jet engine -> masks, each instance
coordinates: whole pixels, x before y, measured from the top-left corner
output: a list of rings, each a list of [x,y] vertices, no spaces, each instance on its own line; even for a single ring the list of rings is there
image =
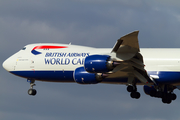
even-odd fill
[[[87,72],[94,73],[103,73],[111,71],[115,66],[114,67],[114,63],[110,58],[110,56],[106,55],[92,55],[85,58],[85,60],[84,67]]]
[[[74,77],[74,81],[80,84],[96,84],[102,81],[103,79],[104,78],[102,73],[89,73],[83,68],[85,67],[81,67],[77,68],[74,72],[73,77]]]

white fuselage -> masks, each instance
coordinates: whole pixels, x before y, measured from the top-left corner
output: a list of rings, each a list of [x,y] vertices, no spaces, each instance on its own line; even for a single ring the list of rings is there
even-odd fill
[[[19,76],[27,78],[30,78],[34,71],[34,73],[40,72],[32,77],[36,78],[35,79],[43,81],[43,80],[47,81],[64,82],[72,82],[73,80],[73,72],[75,69],[84,65],[84,60],[87,56],[96,54],[100,54],[104,55],[106,54],[110,54],[112,49],[108,48],[96,48],[79,46],[75,45],[61,44],[32,44],[25,46],[25,48],[21,50],[9,58],[3,63],[3,67],[8,71]],[[161,76],[159,76],[162,71],[163,78],[166,73],[168,76],[168,73],[176,73],[176,78],[171,79],[175,79],[172,84],[179,84],[178,79],[180,82],[180,49],[152,49],[148,48],[150,49],[140,49],[140,53],[142,54],[144,61],[145,68],[148,72],[149,75],[153,77],[158,80]],[[65,46],[68,48],[52,49],[34,49],[36,53],[37,52],[41,52],[38,54],[33,54],[32,50],[37,46],[45,46],[43,45],[58,46]],[[118,83],[122,83],[124,81],[122,81]],[[44,78],[49,78],[47,79]]]

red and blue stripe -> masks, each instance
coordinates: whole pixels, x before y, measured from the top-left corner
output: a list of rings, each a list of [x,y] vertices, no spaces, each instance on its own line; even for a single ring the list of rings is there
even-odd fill
[[[41,52],[38,52],[37,49],[56,49],[65,48],[69,48],[66,46],[52,46],[48,45],[44,45],[42,46],[37,46],[32,49],[31,53],[35,55],[41,54]]]

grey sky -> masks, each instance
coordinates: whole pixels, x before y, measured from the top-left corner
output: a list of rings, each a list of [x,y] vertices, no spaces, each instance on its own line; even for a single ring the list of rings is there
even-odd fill
[[[31,43],[42,43],[46,42],[57,43],[68,43],[96,47],[106,47],[111,48],[120,37],[135,30],[140,30],[139,39],[140,47],[143,48],[147,47],[150,48],[160,47],[171,48],[180,48],[180,1],[176,0],[119,0],[62,0],[15,0],[0,0],[0,52],[1,56],[0,61],[1,63],[7,58],[16,52],[24,46]],[[6,72],[1,66],[0,71],[0,119],[5,120],[18,120],[22,119],[29,120],[60,120],[58,119],[67,120],[117,120],[121,119],[130,120],[167,120],[171,119],[178,120],[180,112],[180,99],[178,98],[169,105],[163,104],[160,99],[152,98],[144,94],[142,86],[139,86],[138,89],[141,93],[141,97],[139,100],[131,99],[129,94],[126,90],[126,86],[120,85],[108,85],[104,84],[90,85],[81,85],[74,83],[56,83],[36,82],[37,95],[34,97],[28,95],[27,92],[29,85],[25,79],[14,76]],[[175,93],[180,97],[180,91],[175,89]]]

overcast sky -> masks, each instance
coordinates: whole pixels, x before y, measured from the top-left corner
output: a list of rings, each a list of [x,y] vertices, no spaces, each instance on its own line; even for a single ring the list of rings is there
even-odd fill
[[[112,48],[118,38],[135,30],[139,30],[139,43],[141,48],[180,48],[180,0],[0,0],[0,61],[1,63],[7,58],[16,52],[24,46],[31,43],[42,43],[46,42],[51,43],[69,43],[95,47]],[[26,79],[20,78],[10,74],[1,67],[0,70],[0,119],[3,120],[83,120],[161,120],[167,120],[171,119],[176,120],[180,119],[180,91],[175,89],[175,92],[179,97],[169,105],[161,103],[161,99],[152,98],[144,94],[142,86],[137,87],[141,94],[141,98],[139,100],[131,99],[129,94],[126,90],[126,86],[120,85],[99,84],[95,85],[81,85],[74,83],[55,83],[37,82],[35,88],[38,92],[35,97],[29,96],[27,92],[30,86],[26,81]]]

